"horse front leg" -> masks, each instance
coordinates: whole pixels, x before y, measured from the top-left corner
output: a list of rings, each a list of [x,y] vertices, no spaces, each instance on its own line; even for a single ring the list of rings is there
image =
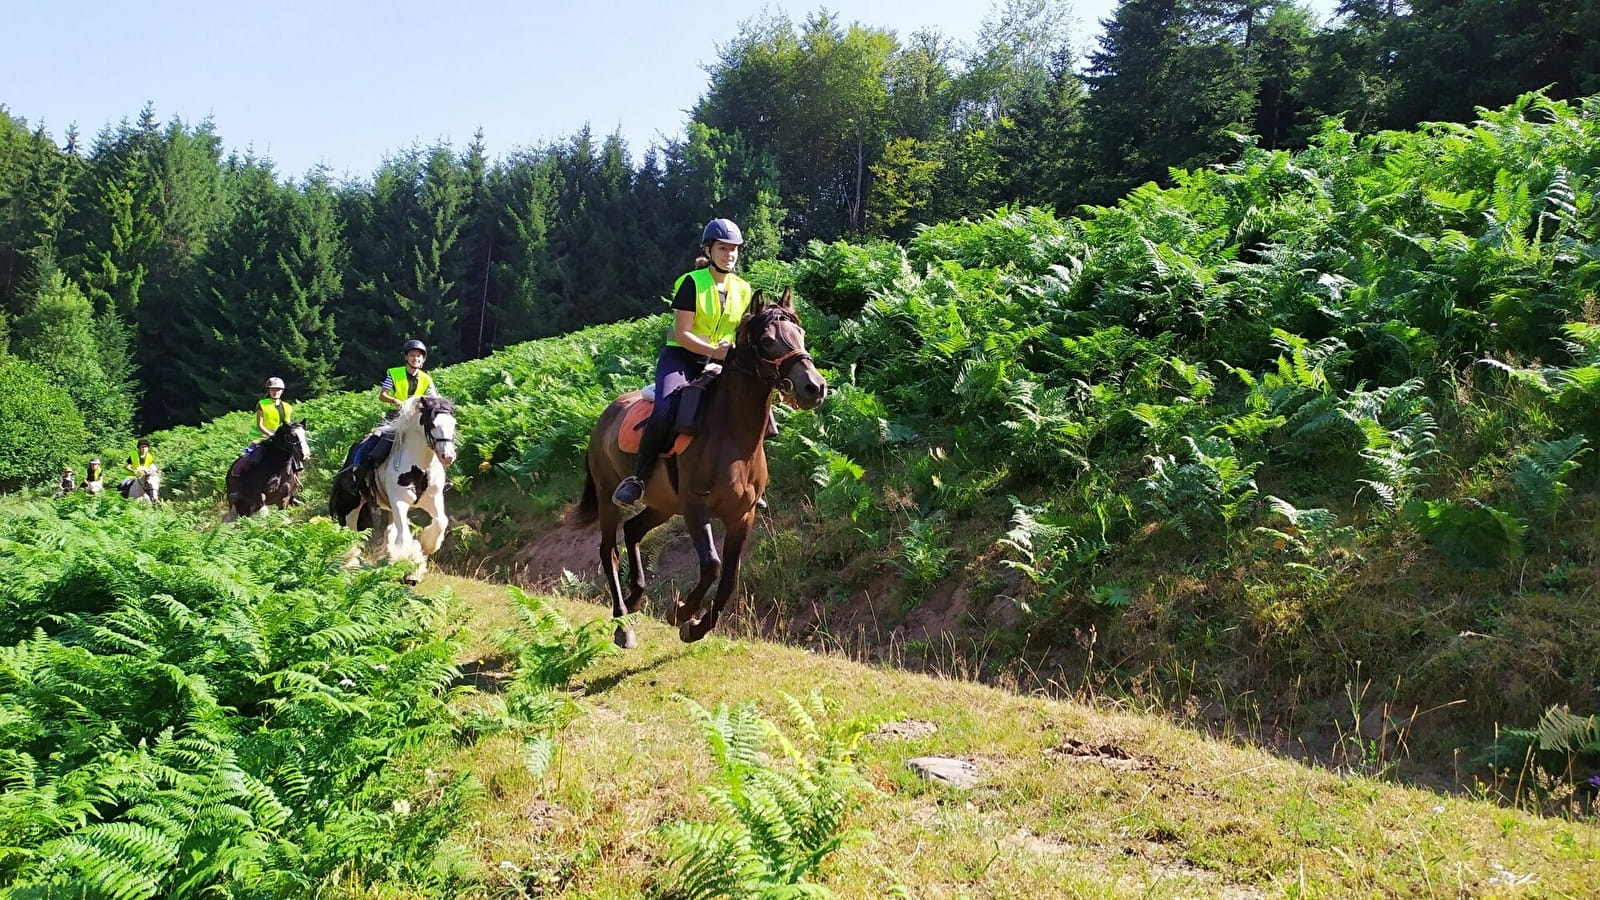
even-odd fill
[[[430,517],[430,521],[420,534],[420,546],[425,559],[435,554],[440,548],[449,523],[444,507],[442,489],[429,492],[419,500],[419,505]]]
[[[419,557],[414,540],[411,536],[408,517],[411,507],[410,503],[390,498],[390,522],[385,532],[386,551],[389,562],[413,562],[419,564],[418,568],[407,574],[403,580],[408,584],[415,585],[421,581],[420,569],[422,561]]]
[[[742,561],[742,551],[752,525],[753,513],[728,523],[722,549],[724,564],[711,609],[696,620],[688,623],[680,628],[680,637],[686,641],[696,641],[702,638],[714,627],[732,594],[737,588]]]
[[[684,511],[686,523],[700,563],[700,573],[699,580],[687,597],[679,600],[672,620],[679,625],[681,641],[691,642],[703,636],[704,632],[695,633],[693,623],[697,618],[705,596],[712,583],[718,579],[722,569],[722,563],[715,543],[708,511],[702,502],[694,502]]]
[[[627,612],[619,578],[616,536],[618,517],[615,507],[608,503],[602,503],[599,510],[598,521],[601,536],[599,553],[602,578],[611,601],[613,619],[616,624],[614,631],[614,644],[623,649],[633,649],[637,647],[637,635],[622,621]]]
[[[640,546],[641,541],[647,533],[670,519],[672,514],[648,507],[626,521],[623,527],[624,541],[629,560],[630,578],[629,589],[624,604],[628,613],[636,613],[642,607],[646,590],[646,570]],[[669,625],[675,623],[669,619]]]

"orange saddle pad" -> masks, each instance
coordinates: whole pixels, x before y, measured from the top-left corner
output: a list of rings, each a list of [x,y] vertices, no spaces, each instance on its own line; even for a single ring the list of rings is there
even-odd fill
[[[619,433],[619,448],[625,453],[635,453],[639,451],[642,433],[654,407],[654,402],[641,398],[633,401],[627,408],[624,414]],[[684,451],[692,440],[690,435],[680,433],[668,448],[660,456],[665,457],[674,456]]]

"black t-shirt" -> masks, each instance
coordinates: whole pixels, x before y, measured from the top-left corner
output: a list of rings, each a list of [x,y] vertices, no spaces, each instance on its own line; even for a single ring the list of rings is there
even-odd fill
[[[673,299],[672,304],[672,309],[694,312],[696,308],[696,302],[697,290],[694,278],[689,276],[683,279]]]

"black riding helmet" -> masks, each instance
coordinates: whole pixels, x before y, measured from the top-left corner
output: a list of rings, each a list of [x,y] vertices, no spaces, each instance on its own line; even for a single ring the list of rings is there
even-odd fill
[[[428,352],[428,348],[422,341],[413,339],[407,342],[404,346],[402,351],[402,355],[413,350],[420,350],[426,355]]]
[[[703,231],[702,240],[702,245],[710,244],[714,241],[720,241],[737,246],[745,243],[738,225],[728,219],[722,218],[717,218],[708,222]]]

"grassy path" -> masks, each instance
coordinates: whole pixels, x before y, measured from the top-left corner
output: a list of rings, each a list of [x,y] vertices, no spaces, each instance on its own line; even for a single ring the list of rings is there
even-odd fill
[[[681,696],[706,706],[755,698],[769,718],[784,720],[784,693],[803,697],[819,686],[844,716],[932,723],[932,734],[868,741],[860,758],[861,767],[878,789],[854,823],[874,836],[837,854],[827,868],[827,884],[845,898],[1256,897],[1595,897],[1600,885],[1600,826],[1537,817],[1483,802],[1362,778],[1343,778],[1256,750],[1219,743],[1154,717],[1106,712],[965,683],[870,667],[793,648],[714,636],[688,647],[658,621],[640,624],[641,650],[602,661],[581,680],[583,714],[563,732],[555,764],[537,780],[522,766],[514,740],[485,739],[452,762],[473,769],[487,790],[462,836],[498,880],[497,897],[631,898],[648,895],[662,863],[654,828],[674,819],[705,819],[709,808],[697,793],[710,760]],[[429,590],[449,589],[459,598],[472,648],[492,669],[492,645],[481,637],[513,620],[501,587],[440,575],[429,579]],[[906,759],[932,753],[974,762],[982,781],[968,790],[926,784],[906,769]],[[574,622],[605,614],[599,606],[557,601]]]

